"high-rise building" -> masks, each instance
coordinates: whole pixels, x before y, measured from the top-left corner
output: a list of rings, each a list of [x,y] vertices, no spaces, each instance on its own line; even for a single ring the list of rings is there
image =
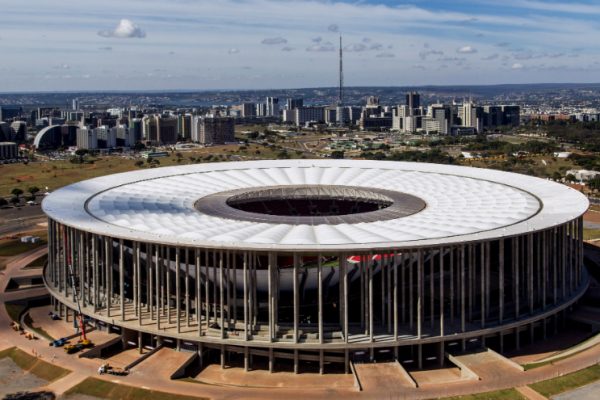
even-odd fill
[[[416,92],[410,92],[406,94],[406,105],[408,106],[409,110],[409,114],[410,116],[415,115],[415,109],[418,109],[420,106],[420,95]]]
[[[502,107],[503,117],[503,125],[511,126],[516,127],[520,125],[520,107],[515,105],[504,105],[500,107]]]
[[[155,115],[147,115],[143,117],[142,124],[143,136],[144,140],[159,144],[173,144],[177,142],[177,118],[166,116],[162,116],[157,114]]]
[[[256,104],[254,103],[243,103],[241,106],[241,113],[243,118],[248,118],[255,117],[256,115]]]
[[[72,100],[72,110],[74,111],[78,111],[80,108],[79,104],[79,100],[76,98]]]
[[[267,97],[266,100],[266,107],[265,116],[270,117],[278,117],[279,115],[279,99],[275,97]]]
[[[295,109],[294,122],[297,126],[303,125],[307,122],[323,123],[325,120],[325,113],[323,107],[303,107]]]
[[[484,117],[483,108],[476,105],[470,100],[463,103],[462,107],[459,107],[459,113],[462,123],[462,127],[470,127],[474,129],[476,133],[482,133],[483,131]]]
[[[425,122],[424,127],[427,133],[435,131],[439,134],[444,135],[449,135],[452,122],[452,111],[450,106],[442,104],[434,104],[429,107],[428,112],[428,116],[431,121],[437,121],[435,122],[429,122],[429,126]]]
[[[18,157],[18,147],[16,143],[14,142],[0,142],[0,159],[14,159]]]
[[[21,142],[25,140],[27,131],[27,126],[26,122],[22,121],[15,121],[10,124],[11,131],[11,135],[10,140],[12,141]]]
[[[233,142],[235,142],[235,127],[233,118],[223,117],[213,117],[209,118],[202,118],[199,120],[198,131],[198,141],[202,144],[223,144]]]
[[[1,106],[0,107],[0,122],[15,118],[17,118],[21,116],[23,111],[21,106],[13,105],[3,105]]]
[[[302,98],[288,98],[286,101],[286,107],[289,111],[290,110],[297,108],[300,108],[304,106]]]
[[[98,141],[97,134],[95,129],[90,129],[87,127],[83,127],[78,129],[77,130],[77,148],[82,149],[92,150],[98,148]]]

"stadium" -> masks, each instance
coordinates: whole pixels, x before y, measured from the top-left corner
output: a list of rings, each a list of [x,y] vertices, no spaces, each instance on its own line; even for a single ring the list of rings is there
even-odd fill
[[[79,305],[86,318],[98,328],[120,333],[125,344],[141,347],[169,346],[185,351],[197,351],[202,364],[213,363],[250,369],[292,369],[296,372],[348,372],[350,361],[393,360],[418,369],[443,363],[446,353],[484,346],[503,352],[546,337],[561,329],[569,311],[587,289],[589,280],[583,264],[583,214],[589,206],[585,196],[567,186],[537,178],[493,170],[422,163],[343,160],[275,160],[203,164],[149,169],[101,177],[66,186],[47,196],[42,205],[49,221],[49,259],[43,275],[57,310],[73,314]]]

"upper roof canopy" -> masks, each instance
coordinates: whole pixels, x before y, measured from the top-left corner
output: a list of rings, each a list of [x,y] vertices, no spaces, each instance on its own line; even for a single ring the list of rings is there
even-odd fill
[[[583,214],[589,205],[586,197],[567,186],[529,176],[493,170],[421,163],[345,160],[272,160],[205,164],[149,169],[101,177],[77,183],[57,190],[44,200],[43,208],[48,216],[66,225],[98,234],[147,242],[158,242],[172,245],[223,248],[301,250],[349,250],[429,246],[483,240],[535,231],[562,224]],[[238,196],[246,190],[254,191],[264,188],[302,185],[353,188],[360,189],[361,194],[372,188],[375,196],[378,191],[400,194],[390,198],[397,203],[409,198],[421,200],[426,206],[413,213],[402,213],[390,218],[359,218],[370,213],[354,214],[358,219],[303,223],[301,219],[279,220],[263,214],[257,219],[236,217],[237,210],[231,207],[231,214],[227,214],[227,205],[218,213],[203,212],[194,206],[199,200],[228,191]],[[371,212],[383,214],[386,209]]]

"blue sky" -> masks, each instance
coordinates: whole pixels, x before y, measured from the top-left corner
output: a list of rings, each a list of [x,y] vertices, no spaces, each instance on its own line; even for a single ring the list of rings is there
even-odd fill
[[[337,79],[337,49],[339,33],[343,33],[345,52],[345,78],[347,85],[486,84],[544,82],[600,82],[600,1],[482,0],[414,0],[410,2],[385,0],[351,1],[287,0],[59,0],[30,0],[18,2],[0,0],[2,15],[0,26],[0,91],[148,89],[237,89],[335,86]]]

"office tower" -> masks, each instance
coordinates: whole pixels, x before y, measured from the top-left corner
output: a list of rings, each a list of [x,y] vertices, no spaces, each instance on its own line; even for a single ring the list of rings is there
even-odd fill
[[[323,123],[325,119],[325,109],[322,107],[303,107],[295,109],[294,121],[297,126],[303,125],[308,122]]]
[[[256,104],[254,103],[243,103],[241,106],[241,113],[243,118],[248,118],[257,116],[256,115]]]
[[[129,129],[131,137],[133,141],[133,145],[138,142],[142,141],[142,120],[138,118],[133,118],[129,120]]]
[[[443,104],[435,104],[430,106],[428,112],[428,116],[430,120],[429,125],[425,125],[425,128],[428,133],[435,130],[439,134],[446,135],[450,133],[450,129],[452,124],[452,112],[451,107]]]
[[[266,109],[265,116],[270,117],[278,117],[279,115],[279,99],[274,97],[267,97],[266,100]]]
[[[504,125],[503,118],[503,112],[501,106],[483,106],[484,114],[484,126],[492,129],[502,125]]]
[[[420,95],[416,92],[410,92],[406,94],[406,105],[408,106],[409,110],[409,114],[410,116],[415,115],[415,109],[418,109],[420,106]]]
[[[20,142],[24,141],[26,137],[27,127],[26,123],[23,121],[15,121],[10,124],[11,135],[10,139],[11,141]]]
[[[178,137],[182,138],[183,140],[187,140],[191,139],[191,135],[192,115],[190,114],[181,114],[177,116],[177,131]]]
[[[90,129],[86,127],[82,127],[77,129],[77,147],[80,149],[86,149],[90,150],[98,148],[98,140],[97,133],[95,129]]]
[[[503,119],[503,125],[511,126],[516,127],[520,125],[520,107],[515,105],[502,105]]]
[[[235,142],[235,135],[234,122],[233,118],[221,117],[213,117],[209,118],[203,118],[199,120],[198,141],[202,144],[223,144],[233,142]]]
[[[4,105],[0,106],[0,122],[3,121],[20,117],[23,111],[21,106],[13,105]]]
[[[167,116],[155,115],[143,116],[142,122],[143,136],[145,140],[160,144],[173,144],[177,142],[177,119]]]
[[[375,96],[370,96],[367,98],[366,107],[368,108],[379,107],[379,97]]]
[[[301,98],[292,99],[294,98],[288,98],[286,101],[286,108],[289,110],[296,109],[294,108],[299,108],[303,107],[303,99]]]
[[[476,133],[483,133],[483,123],[484,121],[483,108],[475,105],[471,100],[465,102],[459,110],[460,117],[462,121],[462,126],[466,127],[470,127],[475,129]]]
[[[72,110],[74,111],[78,111],[80,108],[79,104],[79,100],[76,98],[72,100]]]

